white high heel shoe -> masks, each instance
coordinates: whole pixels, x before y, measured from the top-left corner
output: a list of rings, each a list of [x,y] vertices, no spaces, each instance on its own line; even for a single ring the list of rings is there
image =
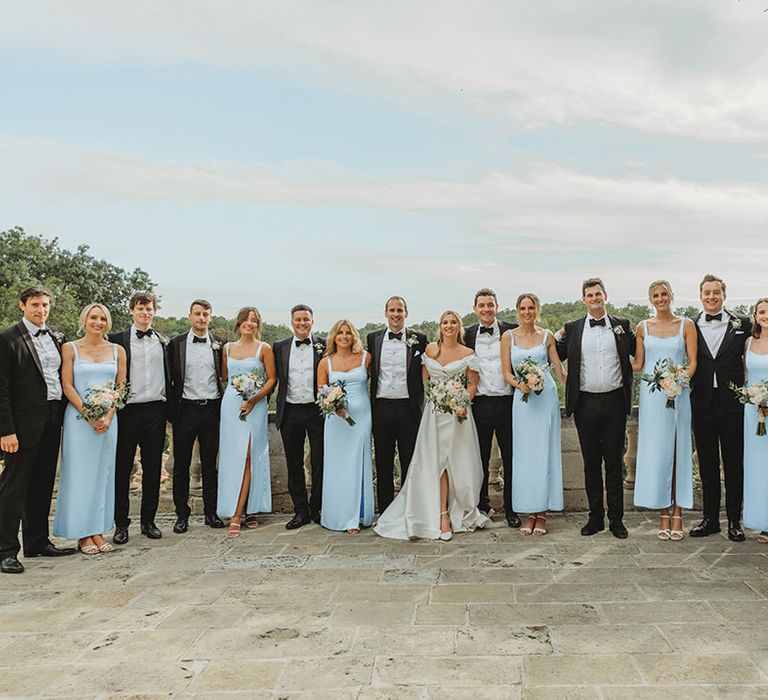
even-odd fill
[[[449,541],[453,538],[453,533],[450,529],[449,531],[440,533],[439,538],[442,541]],[[443,515],[448,515],[448,510],[440,513],[441,519]]]

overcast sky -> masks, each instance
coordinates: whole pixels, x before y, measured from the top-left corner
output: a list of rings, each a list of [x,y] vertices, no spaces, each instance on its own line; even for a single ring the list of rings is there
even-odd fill
[[[536,292],[546,301],[576,299],[583,277],[601,275],[613,302],[644,301],[648,282],[661,276],[671,280],[680,305],[696,303],[698,279],[707,271],[726,277],[731,304],[750,303],[768,290],[768,0],[540,0],[338,1],[133,0],[129,2],[0,1],[0,229],[18,225],[71,247],[87,242],[93,254],[129,269],[140,265],[158,282],[165,315],[183,314],[191,297],[206,296],[220,314],[255,303],[270,323],[283,322],[296,301],[313,305],[321,328],[344,315],[359,323],[380,318],[385,297],[399,293],[409,300],[412,320],[435,319],[445,307],[468,313],[477,287],[492,286],[505,307],[523,290]]]

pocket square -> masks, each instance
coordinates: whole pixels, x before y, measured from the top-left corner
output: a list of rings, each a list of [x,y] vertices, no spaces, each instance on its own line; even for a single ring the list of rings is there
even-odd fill
[[[413,353],[412,357],[417,357],[421,355],[421,353],[419,350],[415,350]]]
[[[735,333],[736,335],[743,334],[746,332],[742,330],[736,330]]]

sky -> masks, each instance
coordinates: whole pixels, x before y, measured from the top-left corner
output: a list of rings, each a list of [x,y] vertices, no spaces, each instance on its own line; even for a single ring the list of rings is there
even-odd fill
[[[727,279],[729,304],[748,304],[768,292],[768,0],[419,0],[237,0],[0,1],[0,230],[18,226],[72,248],[85,242],[93,255],[130,270],[141,266],[157,283],[164,315],[183,315],[193,297],[210,298],[215,312],[230,316],[243,305],[257,305],[268,323],[286,323],[293,303],[309,303],[321,328],[344,316],[359,324],[383,319],[384,301],[393,293],[407,298],[412,322],[436,318],[448,307],[467,314],[477,288],[491,286],[505,308],[523,291],[536,292],[544,301],[577,300],[584,277],[601,276],[613,303],[644,302],[651,280],[669,278],[679,305],[697,304],[698,280],[709,271]]]

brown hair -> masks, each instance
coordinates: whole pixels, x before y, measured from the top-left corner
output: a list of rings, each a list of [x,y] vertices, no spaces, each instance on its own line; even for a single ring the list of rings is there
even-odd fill
[[[524,299],[528,298],[533,302],[537,312],[537,316],[541,310],[541,305],[540,300],[537,295],[527,292],[519,295],[516,301],[515,307],[518,311]]]
[[[465,345],[464,338],[465,333],[463,328],[461,316],[456,312],[452,310],[446,310],[441,315],[438,324],[438,328],[439,328],[437,341],[438,351],[435,357],[439,357],[441,353],[443,340],[442,332],[440,329],[442,322],[447,316],[452,315],[457,319],[459,328],[457,340],[460,345]]]
[[[353,337],[351,352],[355,354],[362,352],[364,348],[358,331],[352,322],[346,319],[340,319],[333,325],[328,334],[326,342],[326,347],[325,356],[329,356],[333,354],[337,351],[336,346],[336,337],[344,324],[349,327]]]
[[[255,313],[257,325],[257,330],[255,334],[256,338],[261,339],[262,320],[260,313],[256,307],[248,306],[240,309],[236,315],[234,328],[235,332],[239,332],[241,325],[246,321],[247,321],[251,313]]]
[[[34,285],[24,289],[20,292],[19,301],[24,304],[26,304],[27,300],[33,297],[47,296],[52,304],[54,298],[51,292],[46,288],[40,285]]]
[[[191,302],[189,309],[190,313],[192,312],[194,306],[197,305],[201,306],[204,310],[212,311],[212,306],[210,302],[204,299],[196,299]]]
[[[135,293],[130,297],[129,304],[129,310],[133,310],[136,305],[141,304],[152,304],[155,311],[158,309],[157,297],[151,292],[144,291]]]
[[[405,312],[408,313],[408,308],[406,300],[402,297],[397,295],[393,295],[386,300],[384,310],[387,310],[390,302],[394,300],[398,300],[402,302]]]
[[[582,282],[582,297],[585,296],[586,290],[587,289],[594,286],[600,286],[604,294],[606,291],[605,286],[601,278],[596,277],[592,277],[587,279]]]
[[[760,304],[764,303],[768,303],[768,297],[762,297],[756,301],[753,310],[752,318],[753,322],[752,331],[752,336],[755,338],[759,338],[761,334],[762,328],[757,322],[757,311]]]
[[[473,307],[477,305],[478,298],[482,296],[489,296],[493,297],[495,303],[498,305],[498,302],[496,294],[492,289],[488,288],[480,288],[475,294],[474,298]]]
[[[670,300],[674,300],[674,294],[670,283],[666,280],[660,279],[654,281],[649,285],[648,292],[649,301],[653,302],[652,301],[652,295],[655,288],[660,286],[664,287],[670,296]]]
[[[704,284],[710,282],[717,282],[720,284],[723,294],[727,293],[726,292],[726,285],[723,279],[715,275],[711,274],[706,274],[702,279],[699,285],[699,291],[701,295]]]

